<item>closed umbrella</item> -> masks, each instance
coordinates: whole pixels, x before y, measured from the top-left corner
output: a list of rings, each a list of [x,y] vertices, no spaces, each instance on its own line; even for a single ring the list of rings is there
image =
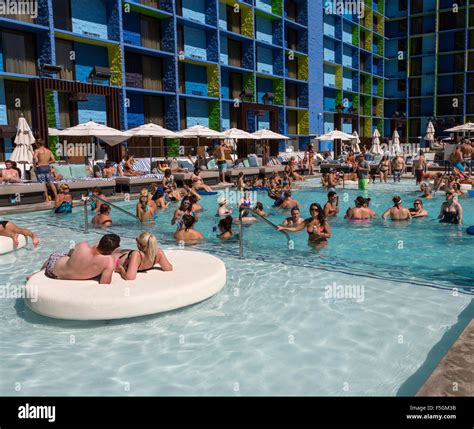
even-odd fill
[[[31,130],[25,118],[23,116],[19,118],[17,129],[17,133],[14,142],[16,146],[11,156],[11,160],[21,164],[23,174],[22,176],[24,177],[25,168],[26,164],[33,164],[33,150],[32,146],[35,142],[35,139]]]
[[[369,151],[369,153],[376,155],[383,155],[383,151],[380,144],[380,137],[381,137],[380,133],[377,128],[376,128],[374,132],[372,141],[372,145]]]
[[[353,133],[353,137],[351,140],[351,150],[355,153],[360,153],[360,145],[359,147],[360,142],[361,142],[357,131],[354,131]]]
[[[150,171],[151,173],[152,169],[152,141],[153,137],[157,137],[161,139],[168,138],[172,138],[176,137],[176,133],[173,132],[153,123],[149,123],[129,130],[124,133],[132,137],[149,137]]]
[[[430,121],[427,126],[426,132],[424,140],[428,143],[428,147],[432,147],[430,146],[434,143],[435,137],[435,129],[433,123]]]
[[[272,131],[268,129],[261,129],[251,134],[254,139],[264,141],[265,148],[266,148],[267,142],[270,140],[290,140],[290,138],[286,136]],[[264,156],[262,162],[263,160],[263,165],[266,165],[267,161],[266,156],[266,150],[263,151]]]
[[[48,128],[48,135],[51,137],[55,137],[60,135],[61,131],[57,129],[53,128]]]
[[[400,136],[397,130],[395,130],[392,137],[392,154],[395,155],[402,152],[400,144]]]

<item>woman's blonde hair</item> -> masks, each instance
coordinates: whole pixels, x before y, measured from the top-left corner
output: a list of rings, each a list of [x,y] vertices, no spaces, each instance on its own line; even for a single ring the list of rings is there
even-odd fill
[[[140,193],[140,196],[143,196],[148,197],[149,196],[149,192],[148,189],[144,188],[143,188]]]
[[[60,190],[61,192],[67,189],[67,190],[71,190],[70,189],[69,185],[68,185],[64,183],[60,185]]]
[[[158,249],[158,245],[156,237],[152,234],[148,232],[144,232],[139,235],[137,242],[141,247],[148,258],[153,261],[155,260]]]

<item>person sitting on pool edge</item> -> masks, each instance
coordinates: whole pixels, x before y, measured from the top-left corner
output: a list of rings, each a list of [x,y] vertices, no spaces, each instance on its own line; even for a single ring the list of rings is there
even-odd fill
[[[318,248],[322,248],[328,243],[328,239],[331,238],[331,232],[329,224],[326,220],[322,207],[317,202],[310,205],[310,211],[311,217],[304,220],[304,222],[296,226],[283,226],[281,225],[276,228],[280,231],[296,232],[301,231],[306,227],[309,242]]]
[[[111,209],[111,207],[107,204],[102,204],[100,207],[99,212],[93,217],[92,222],[93,225],[98,226],[107,227],[112,225],[112,219],[110,215]]]
[[[33,232],[28,229],[19,227],[14,223],[10,221],[0,221],[0,236],[10,237],[13,240],[14,248],[18,247],[19,243],[19,235],[23,235],[26,237],[31,237],[34,247],[37,247],[39,244],[39,240],[37,234]]]
[[[59,189],[61,193],[57,195],[55,202],[55,206],[54,213],[59,214],[68,214],[72,213],[73,203],[73,199],[71,194],[69,193],[70,189],[67,184],[63,183]]]
[[[136,238],[137,250],[120,250],[120,252],[115,251],[114,254],[120,253],[119,258],[120,262],[115,271],[120,274],[123,279],[128,280],[135,280],[137,276],[137,273],[147,272],[157,265],[161,267],[162,271],[173,271],[173,266],[166,257],[165,253],[159,248],[157,240],[155,236],[148,232],[143,232]]]
[[[103,236],[97,245],[91,246],[86,242],[82,242],[78,244],[68,253],[55,252],[50,255],[48,259],[43,265],[41,270],[45,270],[45,275],[51,279],[70,280],[90,280],[99,278],[99,284],[110,284],[116,264],[116,260],[112,255],[115,249],[119,248],[120,242],[120,237],[115,234],[108,234]]]
[[[396,196],[392,199],[394,206],[386,210],[382,217],[385,221],[389,216],[392,221],[400,221],[411,220],[412,216],[409,209],[404,208],[402,205],[403,202],[400,196]]]
[[[178,242],[182,242],[192,244],[201,240],[205,237],[198,231],[194,229],[194,225],[196,221],[194,217],[185,213],[182,217],[182,223],[180,228],[174,233],[174,237]]]
[[[418,199],[414,201],[414,207],[409,209],[411,214],[412,218],[419,218],[426,217],[428,216],[428,212],[424,209],[422,200]]]

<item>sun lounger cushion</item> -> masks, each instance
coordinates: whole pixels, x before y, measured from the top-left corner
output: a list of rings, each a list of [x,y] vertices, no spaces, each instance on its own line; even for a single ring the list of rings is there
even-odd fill
[[[249,155],[248,159],[250,168],[251,167],[255,167],[253,168],[259,167],[259,165],[257,157],[254,155]]]

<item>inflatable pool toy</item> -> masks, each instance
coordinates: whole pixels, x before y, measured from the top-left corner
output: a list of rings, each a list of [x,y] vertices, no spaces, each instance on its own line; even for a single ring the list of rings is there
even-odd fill
[[[136,280],[132,281],[123,280],[118,273],[114,273],[112,283],[108,285],[101,285],[96,281],[53,280],[45,276],[44,270],[32,276],[27,283],[25,303],[31,310],[41,315],[59,319],[76,320],[109,320],[144,316],[177,309],[206,300],[220,291],[226,283],[226,269],[224,263],[214,256],[201,252],[177,250],[165,252],[173,267],[173,272],[164,272],[158,269],[138,274]]]
[[[470,190],[472,191],[468,191],[468,194],[469,196],[474,198],[474,190]]]
[[[474,225],[472,226],[471,226],[466,230],[468,231],[466,231],[468,235],[470,235],[474,236]]]
[[[198,191],[198,194],[204,196],[209,196],[216,195],[219,193],[217,192],[212,192]]]
[[[4,236],[0,236],[0,255],[6,254],[14,251],[24,247],[26,246],[27,240],[25,236],[21,235],[19,237],[19,244],[20,245],[15,248],[13,244],[13,240],[11,238]]]

